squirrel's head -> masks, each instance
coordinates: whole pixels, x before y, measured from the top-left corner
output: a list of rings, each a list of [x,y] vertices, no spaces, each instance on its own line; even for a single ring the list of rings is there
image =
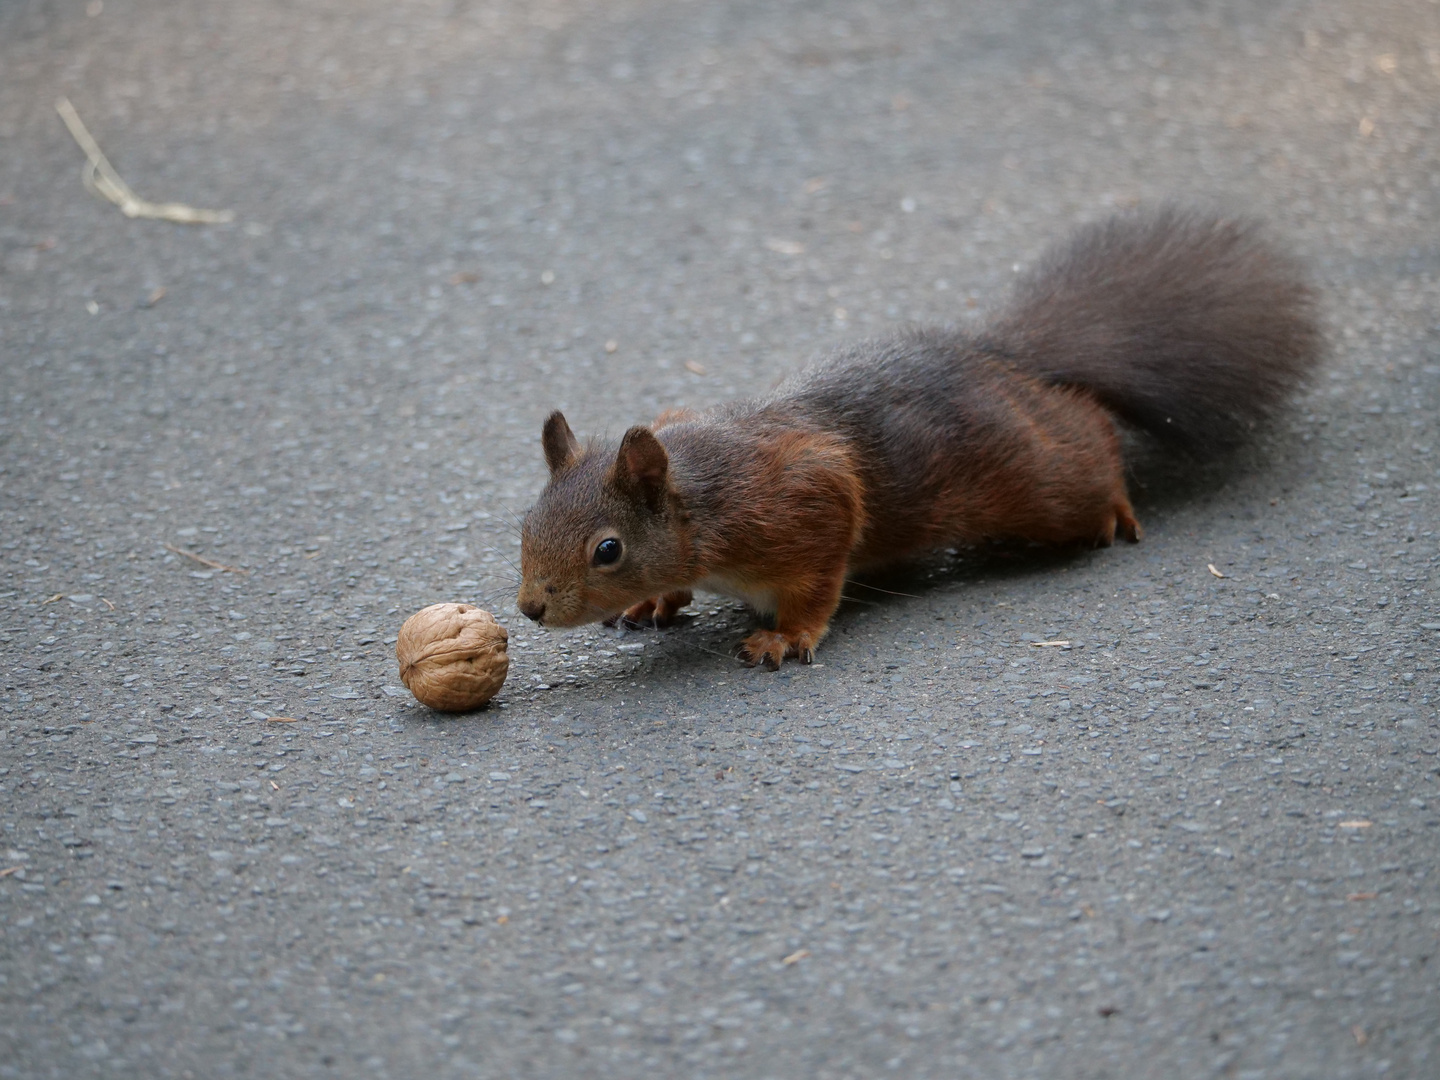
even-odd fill
[[[548,627],[570,627],[609,619],[631,605],[673,587],[683,569],[683,542],[679,534],[680,508],[672,486],[667,451],[648,427],[629,428],[618,446],[597,444],[582,449],[561,412],[555,411],[545,422],[541,441],[551,478],[536,504],[526,514],[522,528],[521,575],[517,606],[528,618]]]

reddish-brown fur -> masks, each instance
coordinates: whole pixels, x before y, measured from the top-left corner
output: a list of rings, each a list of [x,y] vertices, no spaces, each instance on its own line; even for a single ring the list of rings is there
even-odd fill
[[[755,632],[741,647],[741,658],[776,668],[787,657],[811,658],[839,602],[850,555],[865,525],[864,491],[856,463],[844,441],[829,433],[779,428],[766,432],[757,443],[749,471],[737,475],[734,505],[744,508],[729,528],[697,528],[697,546],[701,554],[702,580],[718,573],[747,593],[774,595],[775,630]]]
[[[990,538],[1014,537],[1051,544],[1111,544],[1117,533],[1134,542],[1141,535],[1127,496],[1120,445],[1111,416],[1082,389],[1052,386],[1014,372],[1000,372],[1004,380],[995,395],[1000,421],[959,461],[942,449],[914,460],[921,486],[931,494],[928,502],[900,513],[880,494],[873,501],[870,517],[873,524],[849,558],[854,568],[872,567],[940,547]]]
[[[667,410],[651,428],[631,427],[619,444],[580,446],[559,412],[548,419],[542,440],[552,479],[523,525],[520,609],[545,625],[566,626],[603,619],[666,625],[700,586],[740,597],[774,618],[774,628],[757,630],[740,646],[742,659],[776,669],[789,656],[809,662],[837,606],[846,574],[959,542],[1009,537],[1055,544],[1109,545],[1117,534],[1138,541],[1112,410],[1193,451],[1221,449],[1274,408],[1314,363],[1320,341],[1309,316],[1309,293],[1289,265],[1240,225],[1172,213],[1095,228],[1046,264],[989,336],[923,331],[861,346],[795,378],[771,398],[702,412]],[[1084,346],[1066,354],[1067,327]]]

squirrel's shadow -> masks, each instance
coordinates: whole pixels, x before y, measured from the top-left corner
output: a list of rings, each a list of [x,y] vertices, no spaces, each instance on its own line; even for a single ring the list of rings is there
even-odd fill
[[[852,576],[846,580],[841,603],[834,620],[836,629],[843,628],[858,611],[908,604],[967,585],[1014,582],[1067,567],[1093,554],[1094,549],[1082,547],[1055,548],[1036,544],[996,541],[948,549],[926,558]]]

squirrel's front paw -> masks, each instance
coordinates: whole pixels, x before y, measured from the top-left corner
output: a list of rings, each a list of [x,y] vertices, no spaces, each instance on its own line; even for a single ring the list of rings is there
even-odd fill
[[[634,629],[653,627],[661,628],[673,625],[680,610],[691,602],[693,595],[689,592],[677,592],[645,600],[627,609],[620,617],[621,624]]]
[[[802,634],[794,639],[779,631],[759,630],[748,636],[739,650],[739,658],[749,666],[761,664],[771,671],[778,670],[785,658],[799,658],[802,663],[812,663],[814,656],[814,640],[810,634]]]
[[[654,625],[653,621],[659,598],[653,598],[632,606],[624,611],[614,622],[628,629],[637,629]]]

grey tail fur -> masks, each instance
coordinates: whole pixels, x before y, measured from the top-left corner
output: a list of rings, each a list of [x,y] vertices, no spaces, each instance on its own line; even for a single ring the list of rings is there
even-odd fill
[[[1013,301],[988,328],[987,343],[1024,371],[1050,382],[1084,387],[1113,412],[1172,447],[1202,457],[1228,450],[1277,410],[1314,369],[1321,354],[1321,334],[1314,317],[1315,295],[1294,261],[1262,241],[1254,224],[1169,209],[1143,216],[1119,218],[1084,229],[1073,241],[1050,252],[1019,286]]]

